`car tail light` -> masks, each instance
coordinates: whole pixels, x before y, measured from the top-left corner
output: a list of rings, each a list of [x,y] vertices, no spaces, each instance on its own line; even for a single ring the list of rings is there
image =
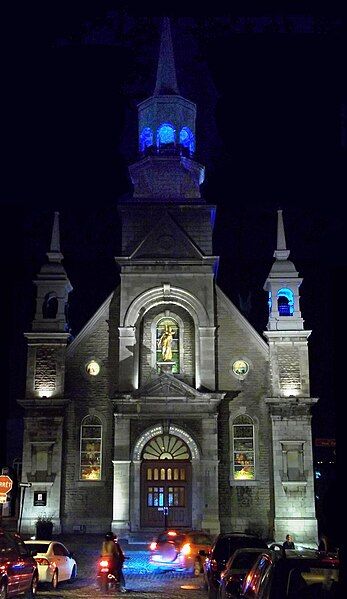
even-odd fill
[[[154,551],[157,547],[157,543],[153,541],[154,542],[151,542],[150,546],[150,550]]]
[[[212,571],[218,571],[218,564],[216,560],[212,559],[211,562],[211,567]]]
[[[108,560],[101,560],[99,563],[100,567],[104,568],[108,568],[109,564]]]
[[[183,545],[181,549],[181,553],[184,555],[189,555],[191,552],[191,547],[189,543],[187,543]]]
[[[168,531],[168,536],[173,536],[171,537],[177,536],[177,533],[174,531]]]
[[[36,557],[36,559],[35,557],[37,563],[41,565],[44,565],[49,566],[50,564],[49,560],[48,560],[45,558]]]

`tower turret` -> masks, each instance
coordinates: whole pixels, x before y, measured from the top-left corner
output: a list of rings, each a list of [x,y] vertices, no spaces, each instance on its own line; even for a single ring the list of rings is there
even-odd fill
[[[134,198],[145,198],[151,201],[156,201],[179,199],[182,204],[182,197],[190,201],[195,200],[201,200],[199,187],[204,179],[204,167],[192,160],[195,150],[195,131],[196,105],[180,95],[177,81],[170,24],[169,18],[163,17],[159,56],[155,88],[152,96],[138,105],[139,123],[139,152],[141,157],[140,161],[130,166],[129,170],[134,186]],[[163,167],[164,163],[167,170],[163,177]]]
[[[299,299],[299,288],[302,282],[294,265],[289,259],[290,251],[286,247],[286,241],[283,221],[282,210],[278,210],[277,229],[277,247],[274,253],[275,260],[265,283],[264,288],[269,293],[269,318],[267,328],[269,330],[301,330],[304,328],[300,310]]]

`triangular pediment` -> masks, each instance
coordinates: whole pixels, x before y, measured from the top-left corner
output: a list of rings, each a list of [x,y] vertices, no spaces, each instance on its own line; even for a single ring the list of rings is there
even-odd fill
[[[197,247],[194,243],[174,220],[167,211],[166,211],[153,228],[132,254],[130,259],[163,258],[171,259],[169,258],[184,259],[188,258],[201,261],[204,257]]]
[[[205,397],[206,394],[200,392],[189,385],[181,381],[171,374],[163,373],[146,385],[142,387],[133,393],[133,397],[169,397],[167,396],[178,398],[200,398]]]

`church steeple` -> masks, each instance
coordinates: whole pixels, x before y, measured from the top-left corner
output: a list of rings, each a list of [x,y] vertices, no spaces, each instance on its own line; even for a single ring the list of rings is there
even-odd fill
[[[275,260],[265,283],[264,288],[269,294],[269,318],[267,328],[269,330],[303,330],[303,320],[301,317],[299,301],[299,288],[303,279],[299,277],[294,265],[288,258],[290,253],[286,246],[286,242],[282,211],[280,208],[277,212],[277,247],[274,253]]]
[[[175,94],[179,95],[179,91],[177,83],[174,55],[171,34],[170,22],[169,18],[164,17],[162,23],[162,28],[161,39],[157,72],[156,84],[154,92],[154,96],[161,95],[168,95]]]
[[[37,289],[36,314],[33,323],[32,330],[37,331],[66,332],[68,328],[67,317],[67,307],[68,295],[72,287],[62,263],[63,255],[60,250],[59,213],[55,211],[51,237],[50,249],[47,253],[48,261],[42,266],[35,282]]]
[[[204,167],[193,160],[196,145],[195,132],[196,107],[194,103],[182,97],[179,93],[176,74],[173,46],[169,19],[165,17],[162,22],[162,27],[155,90],[152,96],[138,105],[139,123],[139,146],[140,160],[129,167],[130,176],[134,185],[134,199],[144,199],[152,201],[175,200],[194,202],[201,201],[200,186],[204,179]]]

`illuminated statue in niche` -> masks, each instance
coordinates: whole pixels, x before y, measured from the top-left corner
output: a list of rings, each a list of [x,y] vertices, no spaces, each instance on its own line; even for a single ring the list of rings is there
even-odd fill
[[[158,347],[161,348],[162,357],[163,361],[171,361],[173,356],[172,355],[172,343],[174,332],[172,327],[166,326],[164,331],[158,341]]]

